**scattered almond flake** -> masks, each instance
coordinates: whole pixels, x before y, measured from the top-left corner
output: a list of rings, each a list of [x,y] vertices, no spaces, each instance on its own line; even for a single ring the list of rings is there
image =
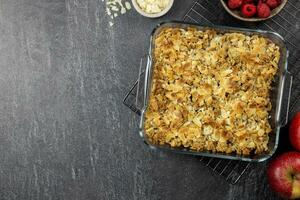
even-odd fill
[[[126,10],[123,6],[121,9],[121,14],[125,14],[126,12]]]
[[[119,11],[119,8],[115,6],[112,6],[111,9],[113,11],[117,11],[115,12]]]
[[[125,2],[125,6],[127,10],[130,10],[131,8],[131,4],[129,2]]]
[[[111,15],[111,13],[110,9],[107,8],[106,11],[109,16]]]
[[[115,18],[126,13],[127,11],[131,9],[131,3],[127,0],[102,0],[102,2],[105,2],[106,6],[106,12],[109,17],[113,20]],[[113,26],[114,23],[113,22],[109,22],[109,25],[112,26]]]

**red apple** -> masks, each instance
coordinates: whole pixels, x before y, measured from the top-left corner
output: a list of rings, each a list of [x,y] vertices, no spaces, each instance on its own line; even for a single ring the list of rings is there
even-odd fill
[[[291,199],[300,198],[300,153],[298,152],[288,152],[279,156],[272,161],[271,162],[268,167],[267,171],[268,181],[270,185],[270,187],[282,197]]]
[[[300,112],[298,112],[294,117],[291,122],[289,130],[289,135],[290,141],[292,145],[296,150],[300,151]]]

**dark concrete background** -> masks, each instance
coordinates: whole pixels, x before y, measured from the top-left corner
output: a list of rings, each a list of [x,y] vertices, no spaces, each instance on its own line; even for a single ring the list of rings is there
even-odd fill
[[[278,199],[268,188],[265,175],[265,163],[252,166],[248,175],[235,186],[231,186],[222,178],[215,175],[195,157],[152,151],[142,142],[137,132],[137,117],[121,103],[128,89],[136,79],[140,57],[147,51],[150,32],[158,22],[168,19],[181,19],[194,1],[175,0],[175,5],[165,17],[153,20],[142,17],[133,10],[115,19],[114,26],[110,27],[108,23],[109,19],[105,13],[105,3],[99,0],[0,0],[0,157],[0,200],[37,200],[47,199],[86,200],[90,199],[129,200],[134,199],[141,200],[160,199],[164,200],[203,199],[217,200],[224,199]],[[298,96],[294,95],[292,115],[300,106]],[[294,71],[299,72],[299,66]]]

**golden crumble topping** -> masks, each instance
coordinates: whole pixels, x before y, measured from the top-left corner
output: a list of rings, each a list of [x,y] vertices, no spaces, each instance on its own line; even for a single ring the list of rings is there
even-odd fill
[[[238,33],[232,33],[220,34],[213,30],[200,31],[194,28],[183,29],[179,28],[163,28],[155,39],[153,79],[148,108],[146,112],[145,131],[147,137],[151,143],[162,145],[168,144],[173,147],[183,147],[198,151],[208,150],[214,152],[234,153],[246,155],[263,153],[268,150],[267,144],[269,139],[268,135],[271,131],[271,127],[268,121],[269,112],[271,108],[269,96],[272,82],[277,71],[280,54],[279,47],[270,41],[257,35],[249,36]]]

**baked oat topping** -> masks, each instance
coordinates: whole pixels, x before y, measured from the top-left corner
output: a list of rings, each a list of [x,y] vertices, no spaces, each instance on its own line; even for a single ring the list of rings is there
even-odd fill
[[[271,107],[269,94],[274,77],[277,72],[280,54],[279,47],[267,39],[256,35],[250,36],[239,33],[232,33],[220,34],[213,30],[200,31],[194,28],[183,29],[179,28],[163,28],[155,39],[153,74],[153,79],[148,108],[146,112],[145,133],[151,143],[162,145],[169,145],[173,147],[183,147],[197,151],[203,151],[208,150],[214,152],[234,153],[246,155],[263,153],[268,150],[268,142],[271,129],[268,118]]]

